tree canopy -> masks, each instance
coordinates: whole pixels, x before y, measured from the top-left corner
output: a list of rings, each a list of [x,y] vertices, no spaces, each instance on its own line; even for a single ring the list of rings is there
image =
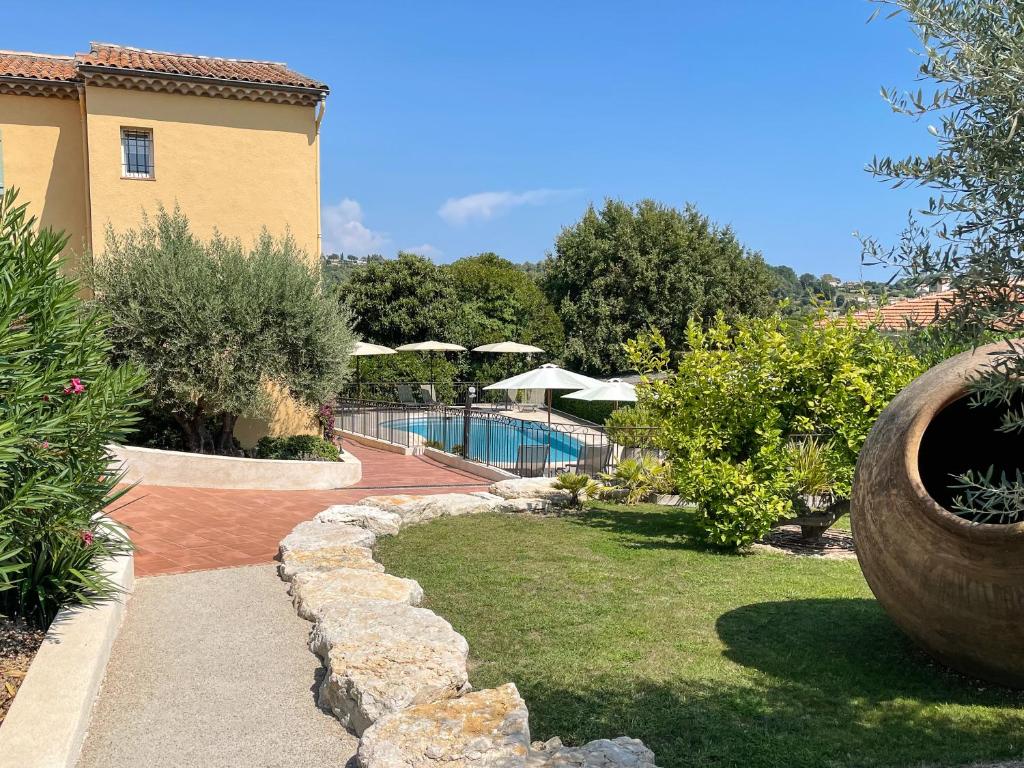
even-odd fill
[[[397,259],[372,262],[353,271],[341,290],[342,299],[354,316],[355,330],[368,341],[393,346],[430,339],[457,343],[469,348],[494,341],[510,340],[539,346],[555,357],[560,354],[564,336],[559,318],[534,280],[514,264],[491,252],[460,259],[449,265],[438,265],[417,254],[400,253]],[[459,375],[475,379],[497,377],[516,367],[523,359],[496,361],[482,356],[438,357],[432,362],[435,381],[445,381]],[[363,366],[368,376],[382,380],[426,380],[427,362],[423,356],[401,355],[364,360]]]
[[[400,252],[397,259],[371,262],[355,270],[342,288],[342,299],[352,313],[355,331],[367,341],[392,346],[429,339],[464,344],[468,339],[470,324],[468,314],[451,280],[429,259],[416,254]]]
[[[467,346],[471,347],[494,342],[509,340],[540,347],[553,356],[559,356],[564,343],[564,334],[561,321],[536,281],[513,263],[493,253],[488,252],[460,259],[443,268],[453,282],[457,294],[467,312],[469,325]],[[505,355],[493,360],[474,361],[474,378],[500,377],[520,368],[527,359]]]
[[[681,211],[646,199],[634,205],[609,199],[599,211],[591,205],[579,222],[561,232],[545,265],[543,287],[562,319],[566,334],[565,361],[586,373],[609,374],[628,367],[622,344],[653,326],[663,330],[670,346],[678,348],[684,341],[690,317],[706,323],[720,311],[729,320],[748,315],[763,315],[771,311],[776,279],[760,255],[743,246],[730,228],[720,228],[690,205]]]
[[[173,417],[186,435],[190,449],[233,452],[233,429],[238,417],[268,417],[273,405],[268,386],[275,384],[308,406],[317,406],[333,397],[347,376],[347,357],[353,341],[347,313],[340,311],[334,296],[322,289],[320,273],[289,236],[275,241],[265,231],[249,251],[239,241],[217,236],[205,242],[194,236],[183,212],[160,210],[139,229],[120,234],[109,231],[104,255],[93,263],[90,274],[98,302],[110,317],[108,332],[116,357],[145,367],[154,408]],[[216,420],[219,437],[215,446],[210,421]]]

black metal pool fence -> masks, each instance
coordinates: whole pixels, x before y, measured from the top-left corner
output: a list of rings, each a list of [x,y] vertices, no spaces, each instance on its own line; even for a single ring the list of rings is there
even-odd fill
[[[558,415],[548,427],[546,411],[531,403],[493,403],[475,404],[471,407],[439,404],[422,404],[343,397],[337,401],[334,414],[336,429],[405,447],[431,447],[510,472],[521,477],[553,476],[565,472],[577,472],[593,476],[612,471],[621,460],[647,455],[660,456],[654,445],[652,428],[608,428],[590,423],[568,423]]]

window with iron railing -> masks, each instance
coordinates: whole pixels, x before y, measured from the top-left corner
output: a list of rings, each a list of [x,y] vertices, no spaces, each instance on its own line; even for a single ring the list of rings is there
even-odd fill
[[[149,129],[129,128],[121,128],[122,157],[122,174],[123,178],[144,179],[150,179],[154,178],[153,132]]]

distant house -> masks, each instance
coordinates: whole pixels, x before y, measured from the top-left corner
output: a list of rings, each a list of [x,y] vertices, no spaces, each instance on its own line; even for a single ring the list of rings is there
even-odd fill
[[[179,204],[199,236],[208,237],[215,229],[249,243],[265,225],[274,235],[289,230],[313,259],[320,255],[319,127],[329,87],[280,63],[157,52],[94,42],[88,52],[67,56],[0,51],[0,186],[16,186],[42,224],[67,231],[70,251],[101,250],[106,227],[122,230],[139,226],[143,212]]]
[[[944,290],[930,293],[912,298],[896,299],[890,303],[852,313],[852,317],[862,326],[874,325],[882,330],[893,331],[903,331],[909,327],[930,325],[946,316],[952,308],[953,290]]]

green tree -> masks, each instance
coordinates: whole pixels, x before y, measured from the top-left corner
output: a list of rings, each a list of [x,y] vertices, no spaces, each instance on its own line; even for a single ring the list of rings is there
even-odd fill
[[[356,271],[345,285],[341,299],[351,311],[356,332],[367,341],[392,346],[431,339],[465,345],[469,340],[469,323],[468,314],[459,297],[452,282],[441,268],[425,257],[410,253],[399,253],[397,259],[372,262]]]
[[[747,250],[729,228],[719,228],[691,206],[682,211],[646,199],[634,205],[609,199],[599,211],[591,206],[578,223],[561,231],[545,264],[544,287],[561,318],[566,332],[565,362],[588,373],[607,374],[627,368],[621,344],[651,326],[661,327],[672,345],[682,344],[690,317],[706,322],[722,311],[729,320],[744,315],[763,315],[771,310],[776,279],[759,254]]]
[[[918,362],[894,342],[872,328],[862,328],[851,319],[825,322],[823,315],[803,317],[795,327],[776,315],[765,318],[747,318],[730,325],[720,313],[706,330],[693,320],[688,324],[685,351],[665,378],[646,381],[638,388],[638,411],[645,422],[655,427],[654,439],[668,453],[679,492],[696,504],[707,541],[722,546],[745,546],[763,535],[782,517],[791,512],[799,491],[792,458],[793,447],[810,436],[820,436],[832,496],[849,498],[857,455],[878,413],[920,369]],[[667,366],[664,337],[656,334],[626,345],[636,368],[647,372]]]
[[[554,357],[560,356],[564,340],[562,325],[550,302],[535,281],[515,264],[492,253],[484,253],[460,259],[443,268],[453,282],[456,294],[466,313],[470,347],[507,340],[538,346]],[[474,361],[474,378],[482,380],[511,375],[530,363],[524,356],[502,355],[489,360],[478,355]]]
[[[239,241],[217,236],[205,243],[192,234],[185,214],[160,209],[153,220],[147,219],[140,229],[119,235],[109,230],[105,254],[91,264],[90,277],[100,305],[112,318],[108,332],[117,359],[144,365],[149,377],[149,391],[156,409],[173,415],[186,437],[189,449],[234,452],[233,428],[239,417],[266,418],[274,405],[268,387],[275,384],[312,409],[334,396],[346,378],[348,353],[353,341],[347,314],[338,308],[336,297],[322,288],[320,272],[288,236],[277,241],[264,232],[247,252]],[[219,434],[215,445],[210,426],[215,421]]]
[[[39,231],[23,205],[17,205],[13,188],[0,199],[0,325],[4,330],[0,337],[0,614],[21,615],[45,627],[63,605],[94,602],[112,596],[117,589],[100,567],[107,557],[130,549],[125,536],[101,515],[104,509],[121,494],[115,489],[120,478],[111,468],[106,445],[123,441],[137,419],[133,412],[142,404],[143,374],[133,364],[113,368],[107,363],[111,349],[101,316],[86,310],[77,296],[78,284],[61,273],[59,257],[68,238],[48,230]]]
[[[354,272],[339,294],[341,300],[351,313],[356,333],[367,341],[393,347],[418,341],[435,340],[468,346],[471,340],[469,313],[457,294],[453,282],[443,269],[424,257],[416,254],[400,252],[397,259],[372,261]],[[447,394],[449,390],[446,385],[457,378],[462,365],[450,355],[400,354],[366,358],[361,361],[362,380],[372,382],[416,381],[423,382],[431,380],[440,385],[438,394]]]

